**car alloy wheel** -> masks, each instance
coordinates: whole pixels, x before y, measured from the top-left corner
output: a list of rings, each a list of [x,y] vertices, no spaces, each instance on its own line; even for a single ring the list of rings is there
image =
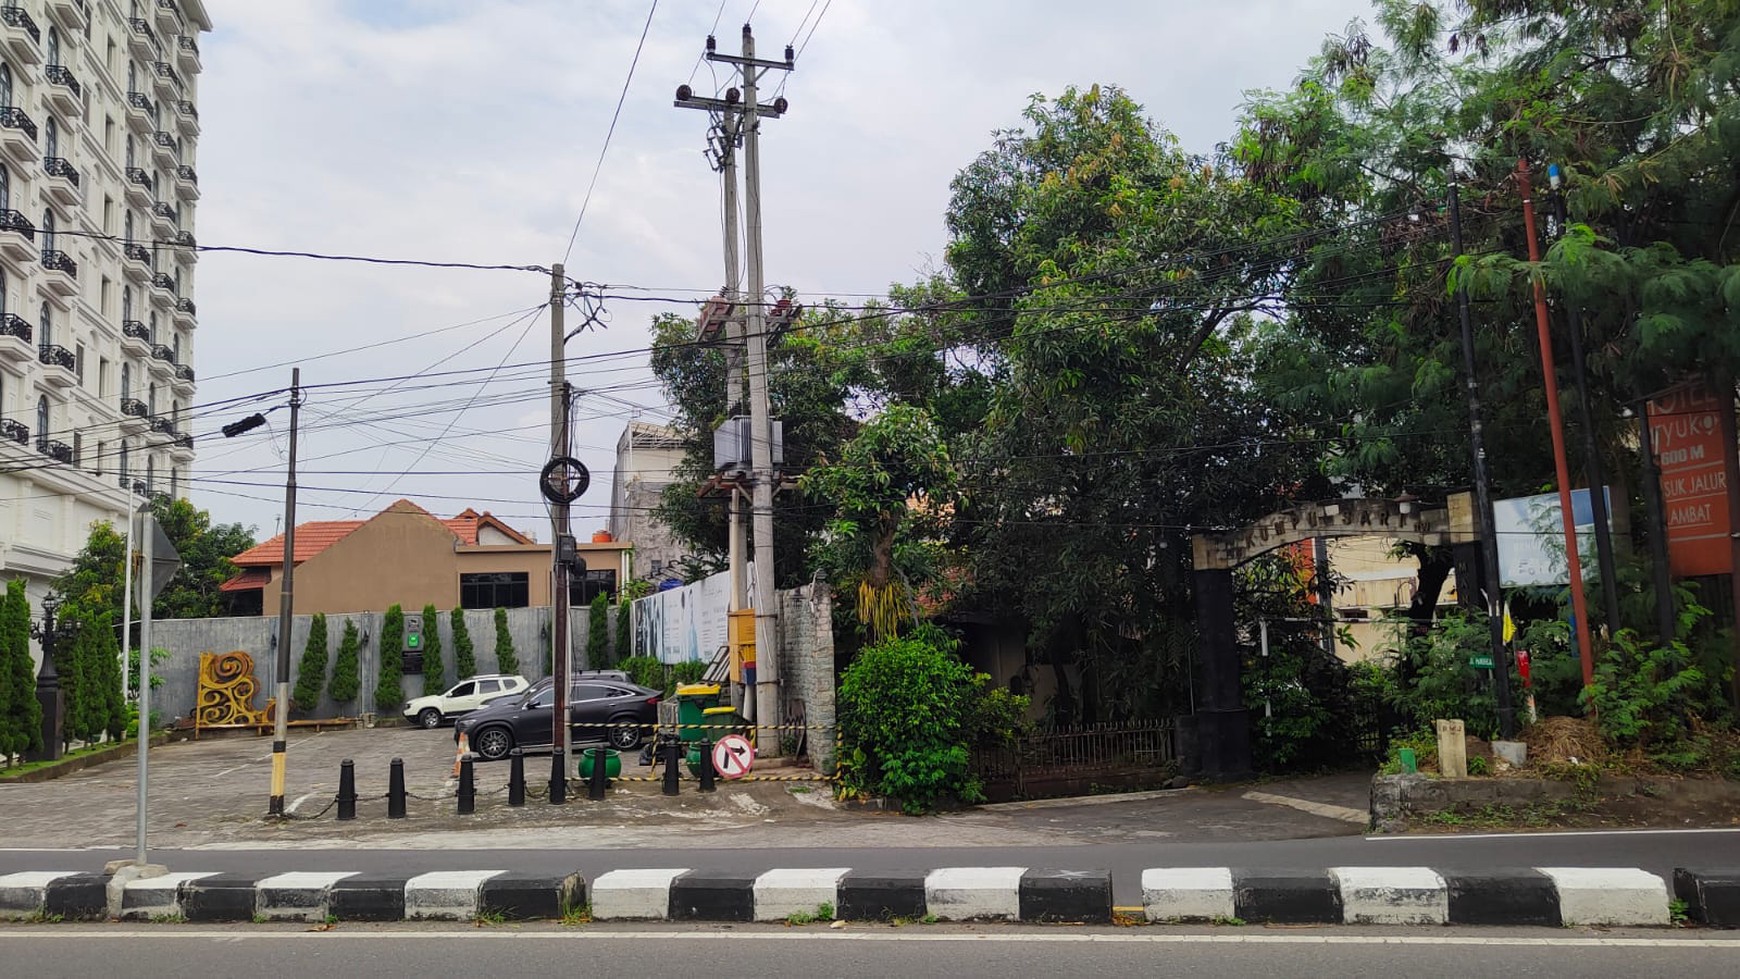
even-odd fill
[[[609,731],[608,740],[611,746],[619,750],[631,750],[639,746],[642,740],[642,736],[638,723],[628,716],[612,720],[612,724],[621,726],[612,726]]]
[[[498,727],[490,727],[472,737],[472,747],[484,758],[490,760],[498,760],[507,756],[513,747],[513,739],[505,729]]]
[[[440,726],[442,718],[440,711],[432,707],[423,709],[418,716],[418,720],[421,726],[426,729],[434,729]]]

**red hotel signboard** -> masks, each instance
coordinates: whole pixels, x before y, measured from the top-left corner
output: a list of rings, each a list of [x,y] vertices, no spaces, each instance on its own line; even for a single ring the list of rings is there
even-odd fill
[[[1723,574],[1731,571],[1730,522],[1718,401],[1700,384],[1684,385],[1649,403],[1648,411],[1652,440],[1661,474],[1660,480],[1668,531],[1670,566],[1675,577]]]

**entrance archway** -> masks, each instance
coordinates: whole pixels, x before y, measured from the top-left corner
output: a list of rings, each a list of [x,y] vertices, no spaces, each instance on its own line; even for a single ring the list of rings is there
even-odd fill
[[[1194,735],[1197,768],[1205,779],[1232,780],[1252,775],[1249,717],[1242,696],[1242,669],[1235,628],[1233,570],[1253,559],[1284,546],[1312,539],[1375,536],[1430,545],[1472,544],[1478,539],[1470,495],[1453,493],[1446,505],[1428,507],[1413,499],[1347,499],[1305,504],[1271,514],[1239,530],[1193,535],[1193,565],[1199,640],[1200,686],[1196,714],[1179,722],[1185,726],[1187,746]]]

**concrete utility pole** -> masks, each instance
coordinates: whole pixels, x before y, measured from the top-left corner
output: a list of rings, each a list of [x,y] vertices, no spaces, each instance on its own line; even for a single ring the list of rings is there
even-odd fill
[[[743,89],[728,89],[725,100],[695,97],[687,85],[679,86],[675,105],[718,113],[724,120],[728,301],[736,299],[735,210],[734,148],[737,134],[744,138],[745,182],[744,200],[747,288],[741,296],[751,430],[751,510],[755,569],[752,604],[755,611],[756,666],[752,704],[758,728],[778,724],[780,715],[777,613],[774,583],[773,498],[779,476],[774,470],[771,408],[769,395],[760,191],[759,125],[763,118],[779,118],[788,107],[782,97],[765,106],[757,101],[759,77],[767,70],[789,71],[795,67],[795,54],[788,44],[783,61],[757,60],[752,28],[743,25],[741,56],[719,54],[713,38],[709,36],[705,58],[737,66]],[[764,755],[778,754],[778,737],[757,740]],[[741,526],[740,507],[734,487],[732,505],[735,526]]]
[[[141,639],[137,730],[136,827],[136,863],[142,867],[147,865],[148,751],[151,731],[150,720],[150,657],[153,615],[153,586],[156,529],[154,515],[147,509],[141,517],[143,558],[141,574],[137,578],[141,600]]]
[[[271,794],[268,813],[272,816],[283,816],[287,757],[287,717],[290,705],[290,649],[293,620],[293,587],[297,484],[296,479],[299,409],[302,403],[299,368],[293,368],[290,396],[290,428],[286,492],[283,571],[281,582],[278,640],[275,661],[276,694],[272,756]],[[148,644],[141,657],[148,658]],[[150,573],[151,563],[147,556],[146,567]]]
[[[125,487],[127,523],[124,539],[124,551],[123,618],[120,647],[121,680],[123,701],[127,700],[129,677],[131,672],[130,659],[133,600],[134,548],[134,526],[136,518],[134,497],[130,485]]]
[[[552,683],[554,699],[552,714],[552,757],[548,801],[557,805],[565,801],[568,697],[570,679],[569,602],[569,568],[564,550],[571,533],[571,505],[559,496],[552,501]],[[551,324],[550,400],[552,457],[569,458],[568,394],[565,376],[565,318],[566,283],[563,264],[552,265],[550,292]],[[567,477],[564,472],[561,489],[568,490]]]
[[[720,163],[724,217],[725,298],[729,309],[740,310],[743,299],[741,292],[740,228],[738,218],[738,186],[736,147],[743,128],[740,117],[727,113],[721,119]],[[730,611],[750,608],[744,564],[747,541],[742,495],[738,487],[731,486],[729,503],[729,561],[731,589]],[[741,346],[744,330],[743,322],[735,312],[725,328],[732,341],[727,347],[727,418],[739,414],[748,382],[746,361]]]

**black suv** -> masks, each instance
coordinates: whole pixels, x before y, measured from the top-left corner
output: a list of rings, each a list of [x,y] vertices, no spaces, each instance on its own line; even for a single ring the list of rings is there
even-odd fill
[[[591,671],[573,676],[568,704],[572,743],[605,743],[618,750],[632,750],[650,737],[656,723],[661,692],[634,684],[620,671]],[[455,722],[455,740],[465,734],[472,750],[485,760],[504,760],[516,746],[522,750],[547,749],[551,740],[554,685],[548,677],[533,685],[523,696],[499,698]]]

